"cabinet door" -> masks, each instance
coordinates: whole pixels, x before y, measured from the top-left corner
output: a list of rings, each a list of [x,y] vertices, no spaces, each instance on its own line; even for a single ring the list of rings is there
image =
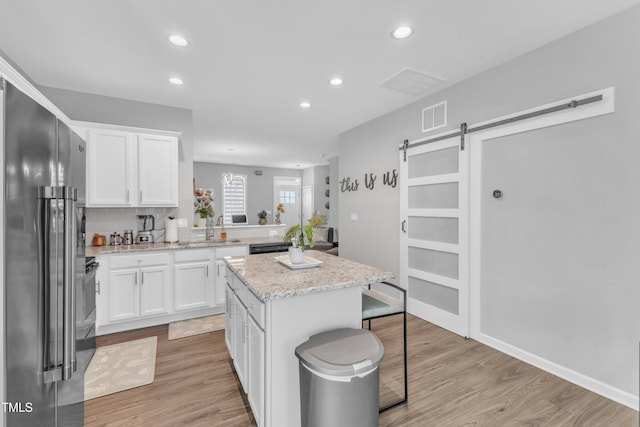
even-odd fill
[[[212,294],[209,276],[209,261],[205,262],[195,262],[175,265],[175,310],[190,310],[209,306],[212,299],[209,295]]]
[[[109,274],[109,322],[138,318],[140,314],[140,302],[138,286],[139,274],[139,269],[125,269],[121,270],[112,270]]]
[[[234,357],[233,362],[236,372],[244,390],[247,391],[246,375],[247,367],[247,331],[248,327],[247,320],[247,310],[237,296],[238,295],[234,295],[234,316],[233,335]]]
[[[223,260],[216,260],[216,275],[215,282],[214,303],[217,307],[225,304],[225,294],[226,280],[225,276],[226,270],[226,266]]]
[[[178,141],[175,137],[141,134],[138,137],[138,194],[137,198],[139,206],[178,206]]]
[[[131,133],[111,130],[90,129],[88,133],[87,150],[87,207],[133,206],[135,196],[132,192],[134,183],[135,142]]]
[[[154,267],[145,267],[140,269],[140,315],[143,316],[155,315],[168,313],[169,271],[168,266],[156,266]]]
[[[249,389],[247,395],[255,419],[258,426],[263,426],[264,402],[264,392],[265,358],[264,354],[265,348],[265,334],[251,316],[248,316],[248,345],[247,349],[248,355],[248,361],[247,380]]]
[[[234,358],[233,346],[234,328],[234,295],[233,291],[227,284],[225,287],[225,342],[231,358]]]

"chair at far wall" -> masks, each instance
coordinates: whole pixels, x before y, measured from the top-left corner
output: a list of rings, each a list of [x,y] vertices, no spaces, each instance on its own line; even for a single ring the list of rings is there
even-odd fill
[[[381,285],[392,288],[398,291],[402,294],[402,299],[398,299],[380,291],[372,289],[370,284],[367,289],[364,289],[362,295],[362,321],[368,321],[368,329],[371,330],[371,320],[389,316],[402,314],[403,318],[403,340],[404,396],[399,400],[384,406],[379,409],[379,413],[408,401],[407,355],[407,339],[406,316],[406,291],[398,286],[387,282],[380,282],[376,285]]]

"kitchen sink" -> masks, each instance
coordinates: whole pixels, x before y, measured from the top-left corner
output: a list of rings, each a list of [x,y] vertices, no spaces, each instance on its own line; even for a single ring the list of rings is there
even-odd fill
[[[238,243],[242,242],[238,239],[221,239],[211,239],[206,241],[184,242],[178,242],[178,245],[188,247],[194,248],[203,247],[207,247],[211,246],[215,244],[228,243]]]

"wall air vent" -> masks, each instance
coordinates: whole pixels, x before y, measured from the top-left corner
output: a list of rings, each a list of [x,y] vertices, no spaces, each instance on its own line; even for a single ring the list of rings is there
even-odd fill
[[[411,95],[418,95],[438,85],[444,81],[443,79],[437,78],[411,68],[404,68],[379,83],[379,86]]]
[[[422,110],[422,132],[426,132],[442,127],[446,126],[447,122],[447,101],[444,101],[437,104],[427,107]]]

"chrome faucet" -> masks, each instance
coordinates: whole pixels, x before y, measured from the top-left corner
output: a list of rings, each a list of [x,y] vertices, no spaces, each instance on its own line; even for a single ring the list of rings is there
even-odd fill
[[[213,227],[213,218],[211,217],[207,217],[206,222],[206,237],[205,237],[207,241],[210,240],[215,237],[215,231]]]

